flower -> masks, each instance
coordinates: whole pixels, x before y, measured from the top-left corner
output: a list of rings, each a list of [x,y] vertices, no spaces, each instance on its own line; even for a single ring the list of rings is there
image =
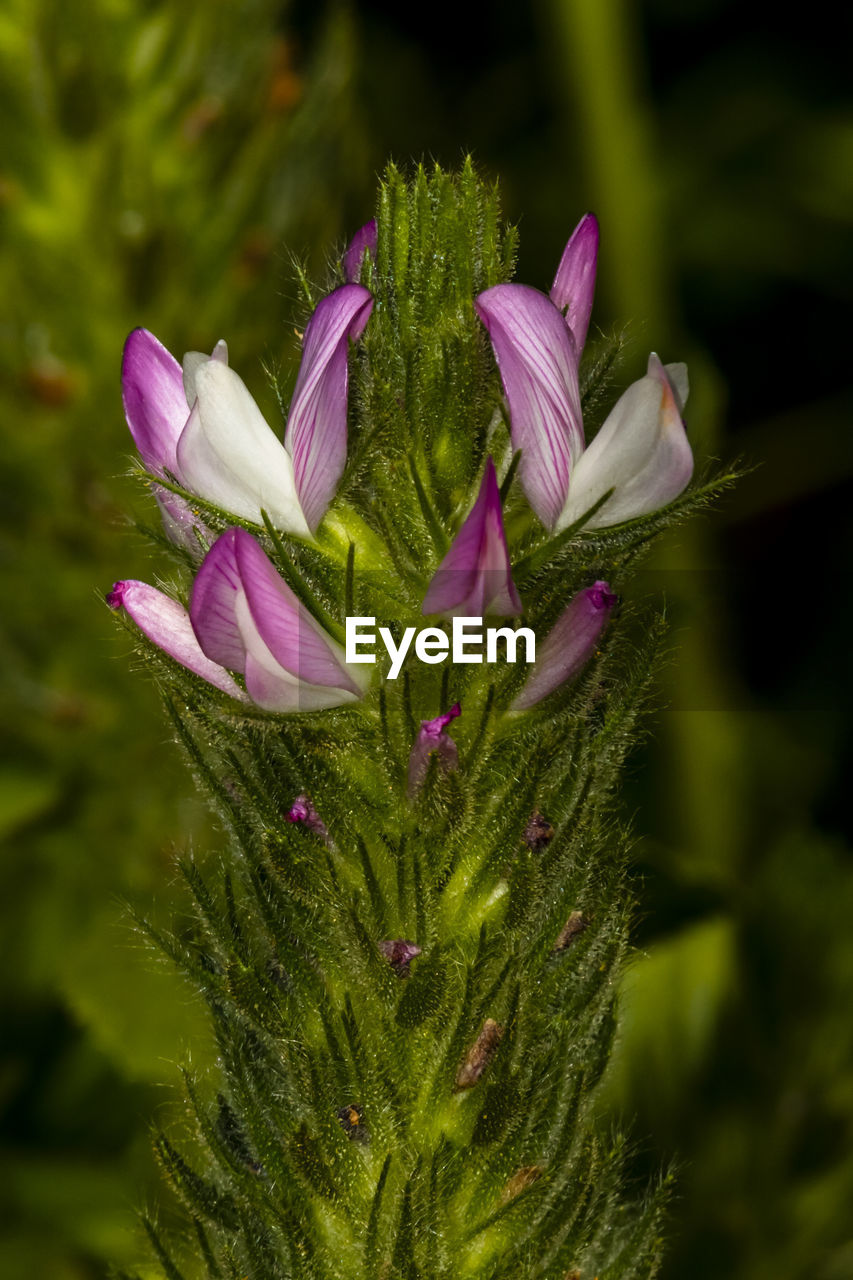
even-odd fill
[[[321,628],[278,573],[258,542],[243,529],[233,528],[221,535],[204,559],[193,584],[190,606],[191,625],[207,658],[245,676],[246,689],[252,701],[265,710],[280,712],[323,709],[351,702],[363,696],[363,668],[346,664],[341,647]]]
[[[448,616],[482,617],[489,613],[504,616],[521,614],[522,605],[513,582],[502,517],[500,496],[493,459],[489,456],[477,499],[430,583],[422,608],[423,614],[438,613]]]
[[[449,711],[431,720],[422,721],[418,734],[411,750],[408,768],[408,788],[410,796],[414,796],[422,786],[428,770],[430,756],[435,753],[440,767],[446,771],[458,768],[458,747],[446,732],[448,725],[461,714],[460,703],[455,703]]]
[[[352,283],[358,283],[364,262],[365,254],[371,259],[375,258],[377,242],[377,222],[373,218],[357,231],[350,242],[343,256],[343,268],[346,281]]]
[[[189,615],[183,606],[160,590],[143,582],[135,580],[117,581],[105,599],[113,610],[123,608],[147,638],[185,668],[236,699],[246,701],[246,696],[225,668],[208,658],[203,651],[194,632]]]
[[[578,358],[572,320],[585,335],[589,289],[569,298],[566,320],[553,301],[537,290],[518,284],[501,284],[483,292],[474,305],[491,338],[509,408],[513,446],[522,451],[519,475],[530,504],[548,529],[556,533],[584,516],[613,490],[587,522],[589,528],[605,527],[654,511],[669,502],[685,488],[692,474],[693,460],[681,415],[688,390],[686,367],[682,364],[663,365],[655,353],[650,356],[646,375],[625,391],[588,447],[585,443],[578,382]],[[563,276],[583,275],[578,266],[579,248]]]
[[[174,599],[145,583],[131,581],[117,582],[106,599],[112,608],[124,607],[146,636],[173,659],[224,692],[245,702],[247,698],[263,709],[280,713],[340,706],[362,697],[363,671],[345,664],[341,648],[316,622],[274,568],[258,542],[244,530],[234,528],[221,535],[205,557],[194,580],[189,613]],[[245,694],[228,672],[238,672],[245,676]]]
[[[554,303],[565,315],[565,321],[572,335],[578,357],[585,344],[592,307],[595,287],[599,241],[599,226],[594,214],[588,213],[579,221],[567,243],[560,261],[549,296]]]
[[[337,487],[345,465],[349,340],[359,339],[374,304],[371,294],[359,284],[346,284],[321,300],[304,331],[302,359],[282,444],[267,423],[240,377],[228,367],[225,343],[218,343],[211,357],[189,352],[182,368],[156,338],[144,328],[132,331],[125,345],[122,372],[123,397],[127,422],[147,469],[157,476],[169,472],[184,488],[238,516],[260,523],[262,508],[280,529],[307,538],[316,530]],[[186,504],[179,504],[179,528],[187,524]]]
[[[605,581],[598,580],[592,586],[578,593],[559,617],[541,646],[530,674],[510,709],[516,711],[525,710],[542,700],[559,687],[576,676],[592,655],[618,599]]]

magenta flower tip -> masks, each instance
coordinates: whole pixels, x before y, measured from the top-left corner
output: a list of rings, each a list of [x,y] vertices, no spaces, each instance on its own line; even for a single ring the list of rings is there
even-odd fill
[[[612,609],[618,602],[618,596],[612,592],[608,583],[598,579],[588,591],[588,598],[593,607],[599,611]]]
[[[289,811],[285,816],[287,821],[291,823],[301,823],[309,830],[324,840],[328,841],[328,830],[307,794],[300,794],[295,799]]]
[[[461,714],[461,705],[457,702],[445,713],[431,720],[422,721],[410,754],[408,770],[408,787],[410,797],[414,797],[421,788],[428,771],[430,756],[436,754],[440,768],[445,771],[456,769],[458,765],[458,749],[455,742],[446,731],[449,724]]]
[[[123,605],[124,596],[127,584],[123,581],[117,581],[105,597],[107,605],[114,610],[120,609]]]
[[[461,706],[457,701],[447,712],[431,720],[421,722],[421,732],[424,736],[436,738],[440,736],[449,724],[456,718],[461,715]]]

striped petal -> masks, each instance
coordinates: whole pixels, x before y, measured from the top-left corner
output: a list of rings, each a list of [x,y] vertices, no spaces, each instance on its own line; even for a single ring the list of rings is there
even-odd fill
[[[278,712],[318,709],[340,705],[361,696],[362,690],[344,661],[341,649],[319,626],[277,572],[259,544],[245,530],[231,529],[220,537],[205,558],[194,583],[190,611],[191,621],[204,653],[213,660],[245,674],[247,690],[252,700],[264,709]]]
[[[181,665],[224,692],[239,700],[246,701],[245,695],[224,667],[206,656],[199,644],[188,613],[179,603],[152,586],[134,579],[116,582],[106,600],[112,609],[123,608],[147,638]]]
[[[519,615],[522,611],[521,602],[513,582],[502,517],[501,502],[493,460],[489,456],[477,500],[432,579],[422,606],[423,614],[436,613],[451,616]]]
[[[192,383],[197,399],[177,446],[178,462],[186,487],[223,509],[260,525],[262,508],[274,523],[285,531],[305,538],[311,535],[298,501],[291,457],[267,423],[241,378],[218,358],[204,361],[194,370]]]
[[[155,475],[167,470],[180,480],[180,474],[176,454],[177,443],[189,413],[183,387],[181,366],[153,334],[141,327],[131,332],[125,343],[122,364],[122,396],[126,419],[140,456],[147,470]]]
[[[532,507],[549,530],[554,526],[567,500],[571,469],[584,444],[576,354],[573,340],[559,309],[543,293],[520,284],[502,284],[481,293],[475,303],[479,315],[489,333],[508,402],[513,448],[522,450],[520,480]]]
[[[578,354],[582,351],[585,344],[594,297],[599,243],[599,226],[595,215],[588,213],[577,224],[564,250],[550,293],[550,298],[565,315],[566,322],[571,330]]]
[[[579,519],[612,488],[612,495],[588,522],[587,528],[601,528],[641,516],[665,506],[684,490],[693,472],[693,457],[680,413],[688,391],[686,366],[682,364],[663,366],[654,352],[649,358],[647,374],[626,390],[573,470],[568,500],[556,526],[559,530]]]
[[[577,675],[592,655],[617,601],[607,582],[597,580],[593,586],[578,593],[563,612],[539,649],[533,668],[523,688],[512,704],[511,710],[520,711],[531,707]]]
[[[373,299],[368,290],[357,284],[347,284],[331,293],[319,303],[305,330],[302,359],[287,422],[285,445],[293,461],[296,489],[304,517],[311,531],[316,530],[337,488],[346,463],[347,438],[348,344],[361,336],[372,309]]]

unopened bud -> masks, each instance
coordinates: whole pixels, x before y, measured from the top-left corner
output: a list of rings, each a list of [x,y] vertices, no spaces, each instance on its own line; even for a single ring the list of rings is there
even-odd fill
[[[380,941],[378,945],[381,953],[400,977],[408,977],[411,960],[421,954],[421,948],[409,941],[399,939]]]
[[[524,832],[523,839],[528,848],[535,852],[539,852],[549,844],[555,835],[554,827],[538,810],[534,810],[527,822]]]

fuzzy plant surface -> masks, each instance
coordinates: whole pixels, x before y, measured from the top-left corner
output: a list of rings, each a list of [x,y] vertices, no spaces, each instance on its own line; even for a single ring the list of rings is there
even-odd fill
[[[149,332],[129,336],[122,369],[125,410],[174,560],[173,594],[139,581],[117,582],[108,597],[160,685],[177,740],[229,836],[217,873],[182,860],[195,923],[166,935],[143,925],[204,996],[215,1032],[219,1060],[212,1079],[185,1071],[192,1135],[158,1132],[155,1149],[188,1215],[183,1237],[145,1218],[157,1262],[168,1280],[500,1280],[640,1280],[658,1269],[668,1177],[647,1188],[626,1185],[626,1144],[596,1117],[596,1091],[614,1039],[616,985],[628,954],[632,899],[617,782],[650,689],[665,626],[661,600],[630,602],[630,582],[653,537],[710,499],[730,476],[691,482],[693,460],[681,416],[687,372],[651,356],[646,376],[616,392],[619,337],[586,343],[598,250],[598,224],[587,214],[572,233],[549,293],[512,281],[517,234],[501,222],[498,193],[466,163],[459,173],[386,170],[374,220],[358,232],[321,289],[307,284],[301,366],[279,430],[268,426],[219,342],[210,356],[190,352],[181,366]]]

